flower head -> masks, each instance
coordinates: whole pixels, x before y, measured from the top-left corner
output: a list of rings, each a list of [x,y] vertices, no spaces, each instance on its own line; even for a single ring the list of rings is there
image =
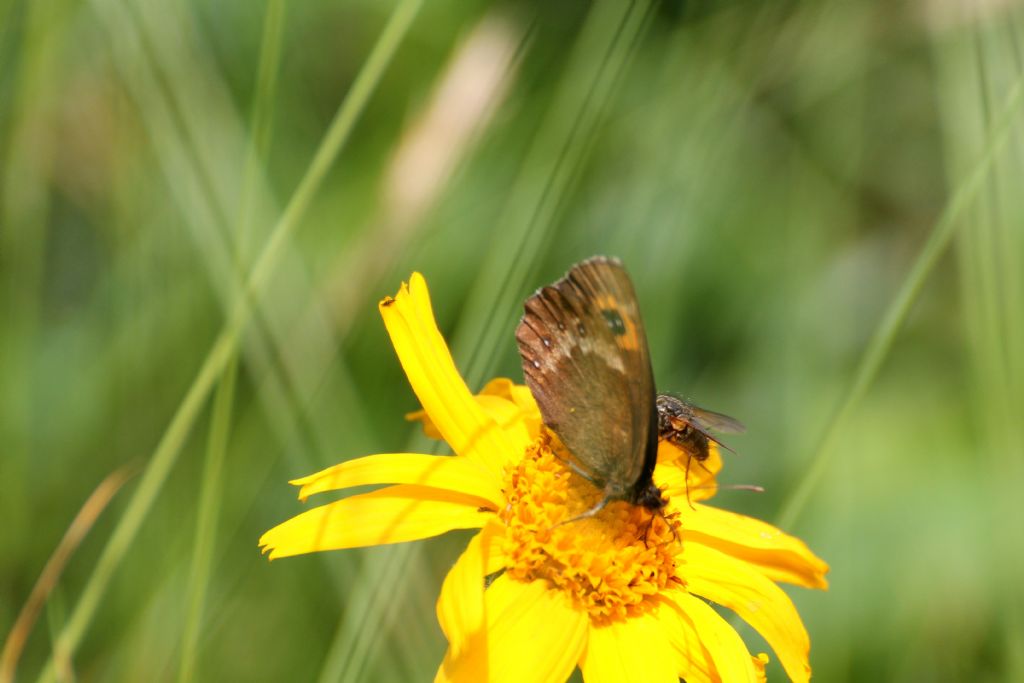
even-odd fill
[[[766,655],[752,656],[734,629],[707,601],[732,609],[764,637],[793,681],[809,680],[809,639],[794,605],[776,582],[825,589],[827,566],[800,541],[765,523],[703,504],[716,493],[715,477],[723,464],[716,447],[701,466],[688,467],[684,455],[669,443],[661,443],[654,478],[669,503],[658,512],[617,500],[590,517],[577,518],[599,500],[602,493],[568,467],[564,448],[544,426],[529,390],[506,379],[494,379],[476,396],[465,385],[435,324],[425,281],[417,272],[394,298],[385,298],[379,306],[394,347],[423,410],[408,416],[421,421],[428,435],[446,440],[455,456],[391,453],[360,457],[296,481],[301,499],[320,492],[371,484],[390,485],[311,509],[266,532],[259,543],[272,559],[311,552],[417,540],[461,528],[480,528],[445,579],[437,605],[438,619],[450,646],[437,675],[437,681],[564,681],[578,665],[588,683],[625,680],[762,681]]]

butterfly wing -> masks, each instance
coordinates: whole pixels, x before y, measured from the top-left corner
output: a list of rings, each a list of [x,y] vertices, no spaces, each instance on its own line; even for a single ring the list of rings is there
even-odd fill
[[[516,332],[526,382],[538,404],[544,423],[559,436],[586,474],[613,499],[635,499],[639,489],[649,485],[657,450],[657,418],[653,377],[644,329],[631,280],[619,260],[596,256],[574,266],[561,280],[536,292],[525,303],[525,313]]]

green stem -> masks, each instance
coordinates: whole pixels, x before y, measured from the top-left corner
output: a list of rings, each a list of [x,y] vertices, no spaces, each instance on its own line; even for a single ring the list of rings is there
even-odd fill
[[[233,353],[222,375],[216,391],[208,441],[207,454],[201,484],[194,546],[187,593],[187,609],[183,633],[182,653],[178,679],[182,683],[195,679],[195,664],[204,603],[208,586],[220,506],[223,466],[229,441],[238,361],[237,353]]]

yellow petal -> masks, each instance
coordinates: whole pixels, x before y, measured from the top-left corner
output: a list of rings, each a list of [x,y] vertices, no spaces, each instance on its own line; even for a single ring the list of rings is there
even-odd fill
[[[828,588],[825,576],[829,569],[827,564],[811,552],[802,541],[781,531],[775,527],[759,520],[728,511],[696,503],[695,509],[683,508],[683,523],[688,538],[719,550],[756,566],[761,573],[774,581],[790,583],[810,588]]]
[[[712,478],[718,474],[723,465],[720,446],[711,440],[708,445],[708,457],[698,468],[696,461],[691,468],[692,475],[704,478]],[[679,447],[669,441],[663,440],[659,442],[658,459],[658,465],[676,465],[684,469],[689,458],[688,454]],[[697,471],[693,473],[695,467]]]
[[[512,402],[501,397],[484,394],[475,397],[478,403],[488,416],[496,422],[506,433],[506,437],[514,443],[519,444],[519,448],[524,449],[529,444],[531,437],[525,421],[522,409]]]
[[[449,643],[450,656],[455,659],[459,658],[465,650],[485,648],[487,643],[484,617],[485,577],[504,567],[504,556],[501,550],[501,541],[504,535],[504,525],[496,520],[492,520],[471,540],[466,549],[446,576],[437,604],[437,613],[439,624]]]
[[[709,457],[703,463],[688,457],[676,446],[664,440],[659,445],[658,463],[654,474],[655,482],[669,498],[677,498],[677,506],[687,505],[687,496],[689,502],[696,502],[713,497],[717,491],[716,475],[723,465],[717,445],[709,444]]]
[[[414,273],[408,286],[404,284],[394,299],[386,298],[380,304],[379,308],[397,354],[410,383],[421,404],[440,433],[456,453],[478,460],[499,474],[504,463],[522,454],[522,445],[511,443],[498,426],[480,407],[460,376],[435,322],[425,281],[419,273]]]
[[[733,610],[760,633],[773,649],[792,681],[807,681],[810,677],[808,658],[810,641],[802,622],[790,598],[774,583],[753,567],[724,553],[691,541],[686,544],[684,554],[686,562],[679,568],[679,575],[685,579],[689,591]]]
[[[479,510],[480,502],[477,498],[440,489],[409,485],[398,485],[337,501],[305,512],[267,531],[258,541],[264,553],[269,551],[271,559],[319,551],[402,542],[430,537],[455,529],[482,527],[494,514]]]
[[[587,645],[581,665],[585,683],[656,682],[661,681],[678,683],[680,658],[669,642],[664,630],[654,615],[645,614],[620,622],[616,621],[604,626],[590,628]]]
[[[430,419],[425,410],[421,410],[413,411],[405,414],[405,419],[412,422],[419,421],[425,436],[431,439],[439,440],[443,440],[443,436]]]
[[[505,438],[515,445],[518,453],[524,449],[538,434],[540,423],[539,414],[534,403],[532,414],[507,396],[510,392],[506,391],[502,395],[487,393],[494,388],[490,385],[499,380],[493,380],[474,398],[485,414],[497,423],[505,433]],[[429,438],[442,439],[442,435],[425,410],[419,410],[404,415],[407,420],[421,422],[424,434]]]
[[[689,683],[721,683],[721,679],[710,654],[701,641],[701,634],[695,629],[692,621],[683,614],[682,610],[667,597],[663,596],[657,604],[654,613],[669,642],[681,658],[678,675]],[[765,653],[750,658],[756,674],[758,683],[764,683],[766,679],[764,670],[769,658]]]
[[[747,681],[753,683],[758,680],[752,657],[737,632],[708,604],[684,591],[673,591],[670,596],[671,603],[677,606],[684,621],[689,621],[689,627],[697,634],[712,660],[719,680],[730,683]]]
[[[689,683],[712,683],[719,680],[714,661],[702,642],[700,634],[695,629],[691,620],[684,615],[680,607],[669,599],[664,597],[657,603],[654,613],[667,640],[676,651],[679,661],[677,674]]]
[[[752,658],[755,669],[756,670],[758,683],[766,683],[767,678],[765,668],[770,660],[767,654],[763,653],[760,653]]]
[[[411,484],[444,489],[480,498],[482,504],[489,504],[496,510],[504,505],[499,480],[479,463],[457,456],[436,456],[407,453],[394,453],[366,456],[339,464],[312,475],[291,481],[295,485],[302,486],[298,497],[303,500],[316,493],[369,484]]]
[[[490,395],[500,397],[512,402],[521,410],[525,420],[540,423],[541,419],[539,409],[531,392],[527,386],[516,384],[507,378],[494,378],[487,383],[480,393],[482,395]]]
[[[584,613],[574,610],[564,592],[549,589],[545,581],[517,582],[502,574],[485,591],[484,608],[485,612],[486,646],[463,650],[457,657],[449,650],[435,680],[462,683],[540,682],[563,683],[574,669],[584,648],[589,621]]]

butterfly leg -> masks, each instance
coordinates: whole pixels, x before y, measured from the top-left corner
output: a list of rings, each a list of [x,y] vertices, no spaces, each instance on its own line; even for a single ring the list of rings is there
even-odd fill
[[[583,513],[567,520],[563,520],[554,526],[560,526],[585,519],[591,518],[597,515],[613,499],[605,495],[595,506]]]

